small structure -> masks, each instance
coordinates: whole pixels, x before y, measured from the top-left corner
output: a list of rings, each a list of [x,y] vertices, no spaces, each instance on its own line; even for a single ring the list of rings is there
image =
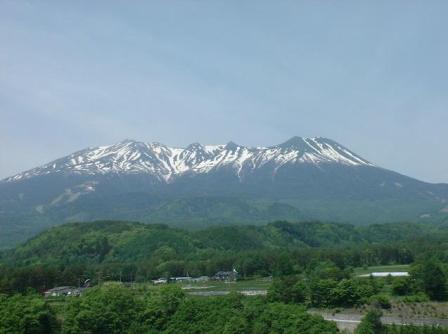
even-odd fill
[[[72,296],[80,296],[85,288],[79,288],[67,286],[63,286],[59,287],[56,287],[48,290],[44,292],[44,296],[47,297],[51,297]]]
[[[170,281],[179,282],[188,282],[193,280],[193,278],[189,276],[184,276],[186,277],[172,277],[171,276]]]
[[[359,277],[389,277],[387,276],[396,277],[404,277],[409,276],[409,273],[407,272],[374,272],[367,274],[359,275]]]
[[[160,278],[152,281],[154,285],[164,284],[168,283],[168,280],[165,278]]]
[[[238,272],[234,269],[231,271],[218,271],[213,277],[214,280],[220,281],[224,281],[229,282],[236,281],[238,277]]]

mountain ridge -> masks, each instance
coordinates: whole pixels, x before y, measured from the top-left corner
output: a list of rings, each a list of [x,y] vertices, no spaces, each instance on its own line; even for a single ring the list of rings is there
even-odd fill
[[[157,142],[147,143],[126,139],[116,144],[83,149],[39,167],[20,173],[2,180],[4,182],[12,182],[50,173],[60,172],[80,174],[98,173],[105,174],[112,172],[117,173],[147,173],[167,182],[172,178],[185,173],[206,173],[215,168],[231,164],[235,169],[239,166],[240,170],[244,167],[258,168],[267,163],[273,162],[277,164],[279,168],[285,164],[296,163],[309,163],[313,164],[326,163],[338,163],[350,165],[372,165],[343,146],[329,139],[321,137],[304,138],[296,136],[281,144],[268,147],[247,147],[230,142],[224,145],[203,145],[199,143],[193,143],[184,148],[170,147]]]
[[[116,144],[85,149],[0,181],[0,226],[4,232],[0,237],[0,242],[12,245],[48,227],[68,222],[108,219],[135,220],[150,223],[164,223],[180,227],[195,228],[218,224],[265,224],[278,219],[292,221],[316,220],[363,224],[405,221],[439,221],[448,215],[448,185],[426,183],[374,165],[342,145],[328,138],[318,137],[308,138],[294,137],[281,144],[267,147],[247,147],[230,142],[222,145],[205,145],[193,143],[183,148],[170,147],[156,142],[148,143],[126,140]]]

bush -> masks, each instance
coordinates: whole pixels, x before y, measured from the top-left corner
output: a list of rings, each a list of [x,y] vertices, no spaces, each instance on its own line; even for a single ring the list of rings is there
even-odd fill
[[[411,293],[412,293],[413,289],[411,280],[407,277],[395,277],[392,283],[392,290],[393,294],[401,296],[407,295]]]
[[[391,304],[389,300],[386,296],[382,295],[376,295],[370,298],[370,303],[374,308],[389,309],[391,308]]]
[[[411,303],[426,302],[430,300],[430,299],[425,293],[421,292],[416,294],[408,296],[407,296],[403,298],[403,302],[407,303]]]

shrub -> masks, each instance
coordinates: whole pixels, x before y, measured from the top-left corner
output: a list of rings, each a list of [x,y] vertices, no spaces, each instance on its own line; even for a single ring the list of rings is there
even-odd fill
[[[370,303],[374,308],[389,309],[391,308],[391,304],[389,300],[386,296],[382,295],[376,295],[372,297],[371,296]]]

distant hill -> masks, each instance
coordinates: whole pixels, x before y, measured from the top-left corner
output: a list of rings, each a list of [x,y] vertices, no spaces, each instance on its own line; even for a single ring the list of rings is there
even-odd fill
[[[115,221],[100,221],[88,223],[71,223],[56,227],[40,234],[12,250],[4,252],[2,260],[16,265],[39,264],[62,264],[67,265],[80,264],[121,263],[144,261],[151,263],[152,259],[161,258],[165,261],[193,258],[208,258],[219,253],[263,250],[345,246],[421,238],[430,233],[432,228],[421,224],[393,224],[373,225],[366,227],[356,227],[352,225],[311,222],[294,224],[280,221],[261,226],[225,226],[213,227],[195,232],[172,228],[167,226]]]
[[[194,143],[185,148],[172,148],[159,143],[145,143],[129,140],[112,145],[86,149],[25,172],[0,181],[0,246],[11,246],[49,227],[67,222],[106,219],[136,220],[148,223],[162,223],[184,228],[196,229],[218,224],[265,224],[274,220],[302,221],[317,220],[362,224],[404,221],[440,221],[448,215],[448,185],[425,183],[376,166],[343,146],[327,138],[308,138],[294,137],[284,143],[270,147],[251,148],[232,143],[210,146]]]

